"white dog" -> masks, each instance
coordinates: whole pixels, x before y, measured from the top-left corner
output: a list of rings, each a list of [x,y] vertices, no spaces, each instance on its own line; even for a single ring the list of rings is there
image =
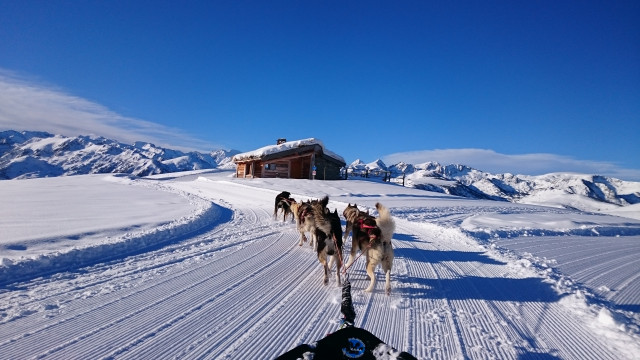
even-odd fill
[[[360,212],[359,216],[354,219],[352,227],[352,245],[350,257],[345,267],[349,268],[355,259],[356,252],[359,250],[365,253],[366,257],[366,271],[370,279],[370,283],[365,292],[372,292],[376,284],[375,270],[378,264],[380,264],[385,274],[386,281],[385,290],[388,295],[391,291],[390,274],[392,268],[394,255],[391,241],[395,228],[395,223],[388,209],[378,202],[376,205],[379,215],[377,219],[367,214]]]

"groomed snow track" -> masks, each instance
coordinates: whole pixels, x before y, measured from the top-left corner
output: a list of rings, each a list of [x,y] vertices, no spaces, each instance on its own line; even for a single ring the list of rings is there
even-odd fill
[[[171,186],[214,202],[233,211],[227,220],[222,212],[218,223],[210,230],[155,250],[73,271],[13,284],[2,291],[0,312],[6,315],[0,326],[0,359],[270,359],[303,342],[313,342],[338,328],[340,291],[332,275],[329,286],[322,286],[322,270],[309,244],[298,246],[298,233],[291,222],[274,221],[272,215],[275,192],[222,181],[175,181]],[[454,229],[396,219],[397,227],[393,242],[396,252],[390,297],[384,294],[382,276],[379,271],[376,292],[369,294],[362,291],[368,283],[362,258],[350,269],[349,274],[353,289],[356,323],[396,348],[410,352],[420,359],[619,359],[629,355],[592,328],[587,320],[564,303],[562,298],[542,278],[524,275],[504,261],[490,257],[461,232]],[[342,210],[344,203],[330,200],[330,207]]]

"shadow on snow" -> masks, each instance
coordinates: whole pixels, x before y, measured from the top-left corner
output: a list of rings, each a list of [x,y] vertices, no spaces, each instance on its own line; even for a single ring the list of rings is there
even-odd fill
[[[404,276],[397,276],[397,287],[393,291],[407,296],[421,298],[444,298],[457,300],[476,299],[499,301],[534,302],[557,302],[561,297],[541,278],[512,278],[496,277],[462,276],[451,278],[427,278]],[[447,251],[430,250],[411,248],[399,248],[394,250],[395,257],[409,259],[413,261],[434,264],[452,262],[473,262],[488,265],[506,265],[506,263],[493,259],[481,252]]]
[[[478,262],[483,264],[498,265],[506,265],[506,263],[493,259],[481,252],[446,251],[411,248],[396,248],[394,251],[394,256],[406,258],[417,262],[434,263],[438,263],[450,261],[461,262]],[[408,240],[411,241],[418,241],[416,240]]]
[[[452,279],[430,279],[411,277],[399,277],[398,282],[398,287],[392,291],[411,297],[427,299],[436,299],[463,300],[473,299],[493,301],[538,302],[556,302],[560,300],[560,296],[547,284],[539,278],[492,278],[473,276],[463,276]]]
[[[410,234],[397,233],[393,233],[393,240],[397,240],[409,242],[426,242],[423,240],[421,240],[415,236]]]

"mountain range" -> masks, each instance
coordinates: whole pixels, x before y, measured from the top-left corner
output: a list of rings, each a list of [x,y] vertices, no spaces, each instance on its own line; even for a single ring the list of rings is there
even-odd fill
[[[482,199],[539,205],[624,216],[640,219],[640,182],[632,182],[604,176],[574,173],[554,173],[537,176],[506,174],[492,174],[458,164],[443,165],[436,162],[427,162],[413,165],[402,162],[387,167],[381,159],[367,164],[358,159],[348,166],[351,176],[388,179],[396,183],[425,190],[476,199]]]
[[[233,167],[231,159],[238,151],[215,150],[209,153],[187,152],[162,148],[150,143],[139,142],[129,145],[101,137],[80,136],[69,137],[42,132],[21,131],[0,131],[0,179],[20,179],[59,176],[101,173],[125,173],[137,176],[145,176],[157,174],[193,170]]]
[[[598,175],[556,173],[536,176],[505,174],[492,174],[460,164],[443,165],[436,162],[428,162],[414,165],[402,162],[389,166],[379,159],[368,164],[358,159],[346,167],[351,176],[367,177],[371,180],[388,180],[411,187],[470,198],[532,204],[607,213],[640,218],[640,182],[631,182]],[[209,153],[181,151],[163,148],[147,142],[137,142],[131,145],[100,137],[83,136],[69,137],[42,132],[22,131],[2,131],[0,135],[0,180],[33,178],[101,173],[125,173],[138,176],[206,169],[232,169],[236,166],[230,159],[240,151],[215,150]]]

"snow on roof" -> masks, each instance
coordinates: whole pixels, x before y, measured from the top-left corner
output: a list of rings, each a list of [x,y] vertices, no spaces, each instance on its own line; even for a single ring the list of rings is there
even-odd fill
[[[344,159],[340,156],[326,149],[321,140],[313,138],[292,141],[288,141],[277,145],[271,145],[260,148],[253,151],[238,154],[233,157],[233,161],[239,161],[255,159],[259,159],[266,156],[302,147],[308,146],[319,145],[322,149],[323,153],[328,156],[345,163]]]

